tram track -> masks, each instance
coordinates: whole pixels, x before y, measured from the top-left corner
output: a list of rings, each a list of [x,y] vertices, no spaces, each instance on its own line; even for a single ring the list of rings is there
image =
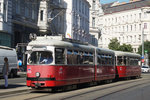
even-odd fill
[[[106,94],[100,97],[93,99],[94,100],[98,100],[107,96],[112,95],[116,93],[117,93],[130,89],[137,87],[144,84],[150,84],[147,82],[139,84],[132,86],[131,86],[127,88],[122,89],[114,91],[114,92]]]
[[[140,82],[139,84],[135,85],[134,86],[140,86],[138,85],[144,84],[148,82],[150,82],[149,79],[142,78],[140,79],[125,81],[121,81],[108,84],[107,85],[105,84],[100,85],[91,87],[87,87],[71,91],[63,92],[59,93],[53,93],[44,91],[42,92],[34,91],[30,90],[24,91],[17,93],[11,93],[13,94],[8,93],[7,95],[0,96],[1,99],[10,98],[16,97],[18,96],[22,96],[26,95],[26,99],[25,97],[24,100],[28,100],[40,98],[43,98],[47,96],[54,96],[54,94],[56,95],[67,94],[69,92],[71,93],[71,96],[62,96],[61,100],[66,100],[78,97],[89,94],[100,91],[101,93],[101,91],[105,91],[112,88],[112,87],[115,88],[123,86],[127,84],[134,84],[139,83],[137,82],[142,81],[142,83]],[[123,90],[126,90],[133,87],[133,86],[133,85],[130,86],[130,87],[118,90],[117,90],[114,92],[104,94],[99,97],[98,96],[95,100],[100,98],[103,97],[108,96],[106,95],[111,95],[111,94],[119,92]],[[78,91],[82,91],[83,92],[78,92]],[[97,88],[99,89],[96,89]],[[91,90],[88,90],[89,89]],[[28,96],[29,95],[31,96]]]
[[[92,97],[92,100],[97,100],[106,96],[111,95],[115,93],[121,92],[121,91],[133,88],[139,86],[143,84],[149,83],[150,81],[150,80],[147,80],[141,83],[137,84],[138,81],[133,82],[129,82],[121,84],[113,85],[113,87],[111,86],[97,89],[82,93],[70,96],[60,99],[63,100],[70,100],[70,99],[74,100],[74,98],[80,97],[84,97],[86,95],[91,94],[95,94],[93,93],[100,91],[98,92],[103,93],[99,95],[102,95],[98,97],[93,99]],[[111,89],[115,89],[119,87],[123,87],[123,86],[128,84],[129,85],[131,84],[129,83],[134,84],[136,83],[136,85],[132,85],[127,87],[128,88],[121,88],[117,90],[111,91]],[[104,93],[104,91],[107,91],[108,89],[108,93]],[[79,98],[81,99],[79,100],[85,100],[83,99]],[[94,95],[93,97],[95,97]]]

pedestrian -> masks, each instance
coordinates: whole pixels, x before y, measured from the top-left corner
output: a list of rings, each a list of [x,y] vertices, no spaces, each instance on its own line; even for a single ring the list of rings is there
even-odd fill
[[[18,61],[18,70],[21,71],[22,67],[22,62],[20,58]]]
[[[8,86],[8,77],[9,67],[8,58],[6,56],[4,59],[4,63],[2,71],[3,72],[3,76],[5,80],[5,88],[9,87]]]

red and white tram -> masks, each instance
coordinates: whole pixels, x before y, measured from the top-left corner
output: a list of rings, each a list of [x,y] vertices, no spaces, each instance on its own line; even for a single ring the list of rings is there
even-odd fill
[[[51,88],[71,85],[96,81],[107,80],[111,80],[115,78],[115,65],[114,61],[115,56],[113,51],[112,50],[108,50],[95,47],[90,45],[71,42],[65,41],[62,38],[58,40],[50,36],[46,36],[48,37],[37,37],[37,39],[33,40],[29,43],[27,47],[28,55],[27,76],[27,86],[34,88],[50,87]]]
[[[115,53],[116,68],[116,74],[117,78],[130,77],[139,77],[141,74],[140,60],[141,56],[138,54],[126,52],[118,51],[114,51]]]

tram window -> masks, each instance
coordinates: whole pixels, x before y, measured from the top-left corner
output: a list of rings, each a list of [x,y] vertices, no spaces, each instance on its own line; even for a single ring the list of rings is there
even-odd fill
[[[77,64],[78,63],[77,60],[78,56],[77,58],[78,54],[78,53],[74,51],[73,55],[72,56],[72,64]]]
[[[82,62],[81,55],[77,55],[77,64],[82,64],[83,60]]]
[[[29,64],[48,64],[52,63],[53,59],[52,52],[46,51],[35,51],[33,52],[32,52],[28,60]]]
[[[77,61],[78,57],[78,51],[74,50],[76,51],[68,50],[67,53],[67,64],[78,64],[78,59]]]
[[[106,55],[105,60],[106,58],[106,63],[107,65],[111,65],[111,59],[110,55]]]
[[[90,55],[89,58],[89,64],[93,64],[93,55]]]
[[[117,65],[116,60],[116,55],[115,58],[115,65]]]
[[[93,53],[91,52],[89,52],[89,56],[93,56]]]
[[[78,55],[78,51],[75,50],[74,53],[76,55]]]
[[[83,64],[93,64],[93,55],[88,54],[88,52],[85,52],[83,56]],[[91,54],[92,54],[92,53],[91,52]]]
[[[83,52],[81,50],[80,52],[77,59],[78,59],[78,64],[83,64],[83,59],[84,61],[83,56]]]
[[[117,65],[125,65],[124,62],[123,58],[121,57],[123,56],[118,56],[117,59]]]
[[[56,48],[55,51],[55,64],[65,64],[65,56],[64,49],[62,48]]]
[[[102,65],[105,65],[106,63],[105,55],[103,54],[101,55],[102,61]]]
[[[101,57],[98,53],[97,60],[98,60],[97,63],[99,65],[101,65]]]
[[[131,67],[133,64],[133,59],[134,58],[130,57],[129,64]]]
[[[69,50],[68,49],[67,54],[71,55],[69,54],[72,54],[72,50]]]
[[[127,66],[127,57],[125,55],[123,61],[125,66],[126,64]]]
[[[139,61],[139,59],[137,58],[132,58],[134,57],[130,58],[130,65],[135,66],[137,66]]]
[[[108,55],[108,64],[111,65],[112,65],[112,56],[110,55]]]
[[[73,64],[72,62],[72,58],[73,54],[72,56],[72,50],[67,50],[67,64]]]
[[[134,64],[134,60],[131,56],[129,62],[130,67],[131,66],[135,65]]]

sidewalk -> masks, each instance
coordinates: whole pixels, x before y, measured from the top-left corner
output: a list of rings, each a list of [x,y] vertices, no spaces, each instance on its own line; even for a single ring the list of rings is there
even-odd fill
[[[13,83],[9,83],[8,88],[6,88],[5,90],[4,85],[1,85],[2,84],[4,84],[4,80],[2,80],[0,85],[0,91],[0,96],[7,94],[9,94],[13,93],[11,94],[15,93],[24,92],[31,89],[31,88],[26,86],[26,82],[14,84]],[[26,77],[26,72],[18,72],[18,74],[17,72],[18,76],[24,77],[25,75]],[[11,79],[11,78],[10,77],[10,79]]]
[[[24,92],[31,89],[31,88],[26,86],[26,83],[20,83],[13,85],[14,84],[10,84],[8,87],[8,88],[5,89],[3,86],[0,86],[0,96],[3,95],[7,94],[14,93]]]
[[[25,76],[26,74],[26,72],[17,72],[17,75],[21,76]]]

